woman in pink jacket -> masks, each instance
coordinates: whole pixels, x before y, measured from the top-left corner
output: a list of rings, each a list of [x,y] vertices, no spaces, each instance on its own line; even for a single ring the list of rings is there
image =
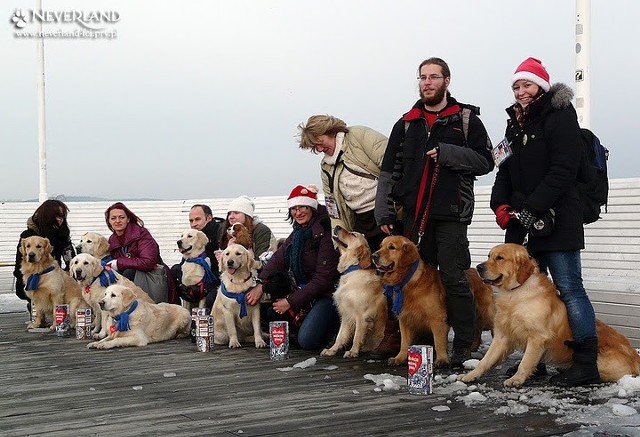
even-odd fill
[[[171,279],[169,270],[163,262],[160,255],[159,246],[148,230],[144,226],[144,222],[121,202],[117,202],[105,210],[105,220],[108,227],[113,233],[109,238],[109,250],[113,260],[108,263],[112,268],[144,289],[156,301],[167,301],[171,303],[179,302]],[[159,285],[159,289],[151,290],[147,288],[155,288],[149,283],[153,281],[153,271],[162,270],[166,278],[163,285]],[[156,277],[154,282],[158,282]]]

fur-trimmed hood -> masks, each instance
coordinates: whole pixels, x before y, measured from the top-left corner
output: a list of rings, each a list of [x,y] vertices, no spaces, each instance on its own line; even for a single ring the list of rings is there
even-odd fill
[[[554,109],[560,109],[568,107],[571,103],[573,99],[574,95],[573,91],[570,87],[565,84],[561,83],[554,83],[551,87],[548,93],[552,95],[551,100],[551,104]]]

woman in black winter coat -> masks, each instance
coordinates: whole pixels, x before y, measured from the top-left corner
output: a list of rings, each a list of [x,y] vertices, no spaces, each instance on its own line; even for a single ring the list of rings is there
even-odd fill
[[[27,221],[27,229],[21,233],[17,248],[15,264],[13,275],[16,279],[16,294],[19,298],[28,302],[28,309],[31,310],[30,305],[30,300],[26,295],[24,289],[25,285],[23,281],[21,270],[22,255],[20,251],[20,246],[23,239],[33,236],[37,236],[48,238],[53,248],[52,255],[61,266],[64,259],[65,265],[65,270],[69,270],[69,262],[75,255],[75,251],[70,238],[70,230],[67,221],[67,215],[69,210],[65,203],[59,200],[50,199],[45,201],[36,209],[34,213]]]
[[[584,248],[584,229],[576,182],[582,147],[576,111],[571,103],[573,92],[564,84],[550,85],[548,72],[538,59],[528,58],[517,69],[512,79],[512,87],[516,102],[506,110],[509,116],[505,135],[510,149],[505,160],[499,165],[491,196],[491,208],[496,212],[496,221],[502,229],[506,229],[505,242],[522,244],[526,240],[527,248],[539,263],[541,271],[549,271],[566,306],[573,337],[567,345],[574,349],[574,363],[570,369],[551,378],[553,384],[569,386],[590,384],[600,382],[597,366],[597,341],[594,310],[582,284],[580,250]]]

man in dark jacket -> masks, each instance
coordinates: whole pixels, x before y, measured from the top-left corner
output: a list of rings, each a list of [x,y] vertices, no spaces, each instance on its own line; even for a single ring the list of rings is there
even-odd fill
[[[464,271],[470,267],[470,258],[467,228],[472,219],[474,203],[474,181],[476,176],[487,174],[493,169],[491,146],[486,130],[478,117],[478,108],[458,103],[448,91],[451,77],[447,63],[440,58],[429,58],[419,65],[419,87],[421,99],[394,125],[382,164],[376,199],[375,214],[377,223],[386,234],[393,233],[397,207],[401,206],[404,213],[402,218],[404,235],[416,242],[423,261],[439,268],[446,291],[448,321],[455,333],[451,363],[452,367],[460,367],[464,361],[470,358],[470,346],[473,340],[475,304]]]

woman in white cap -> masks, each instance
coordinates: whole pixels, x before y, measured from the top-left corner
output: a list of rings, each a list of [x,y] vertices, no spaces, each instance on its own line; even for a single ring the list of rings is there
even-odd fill
[[[574,340],[565,342],[573,351],[573,364],[571,368],[550,378],[552,383],[565,386],[585,385],[601,382],[596,364],[598,345],[596,333],[594,309],[584,289],[581,272],[580,250],[584,248],[584,228],[576,180],[582,151],[581,135],[576,112],[572,105],[573,91],[560,82],[551,86],[548,71],[538,59],[528,58],[517,67],[511,82],[515,102],[506,109],[509,116],[501,156],[496,163],[499,167],[492,191],[490,205],[495,212],[498,225],[506,231],[505,242],[522,244],[526,237],[528,250],[538,261],[541,271],[549,271],[566,306]],[[547,374],[544,365],[539,365],[537,372]],[[509,369],[508,374],[515,373],[515,369]]]
[[[290,322],[292,333],[297,332],[297,342],[300,347],[307,350],[325,348],[334,337],[339,327],[339,316],[332,298],[339,275],[337,268],[339,255],[332,243],[330,220],[325,206],[317,204],[317,187],[313,185],[306,186],[298,185],[291,192],[288,198],[288,217],[293,226],[293,231],[264,266],[258,277],[266,286],[277,277],[289,277],[284,290],[278,290],[281,296],[275,298],[267,313],[268,320],[286,320]],[[247,302],[251,305],[258,304],[263,293],[263,284],[259,284],[247,294]]]
[[[220,249],[224,249],[234,241],[229,241],[230,238],[227,232],[228,228],[235,223],[239,223],[244,225],[252,236],[253,244],[253,249],[256,260],[264,253],[274,249],[275,238],[272,232],[268,226],[261,222],[259,218],[255,215],[255,206],[253,201],[246,195],[242,195],[233,200],[229,205],[226,219],[221,227],[220,236]]]

